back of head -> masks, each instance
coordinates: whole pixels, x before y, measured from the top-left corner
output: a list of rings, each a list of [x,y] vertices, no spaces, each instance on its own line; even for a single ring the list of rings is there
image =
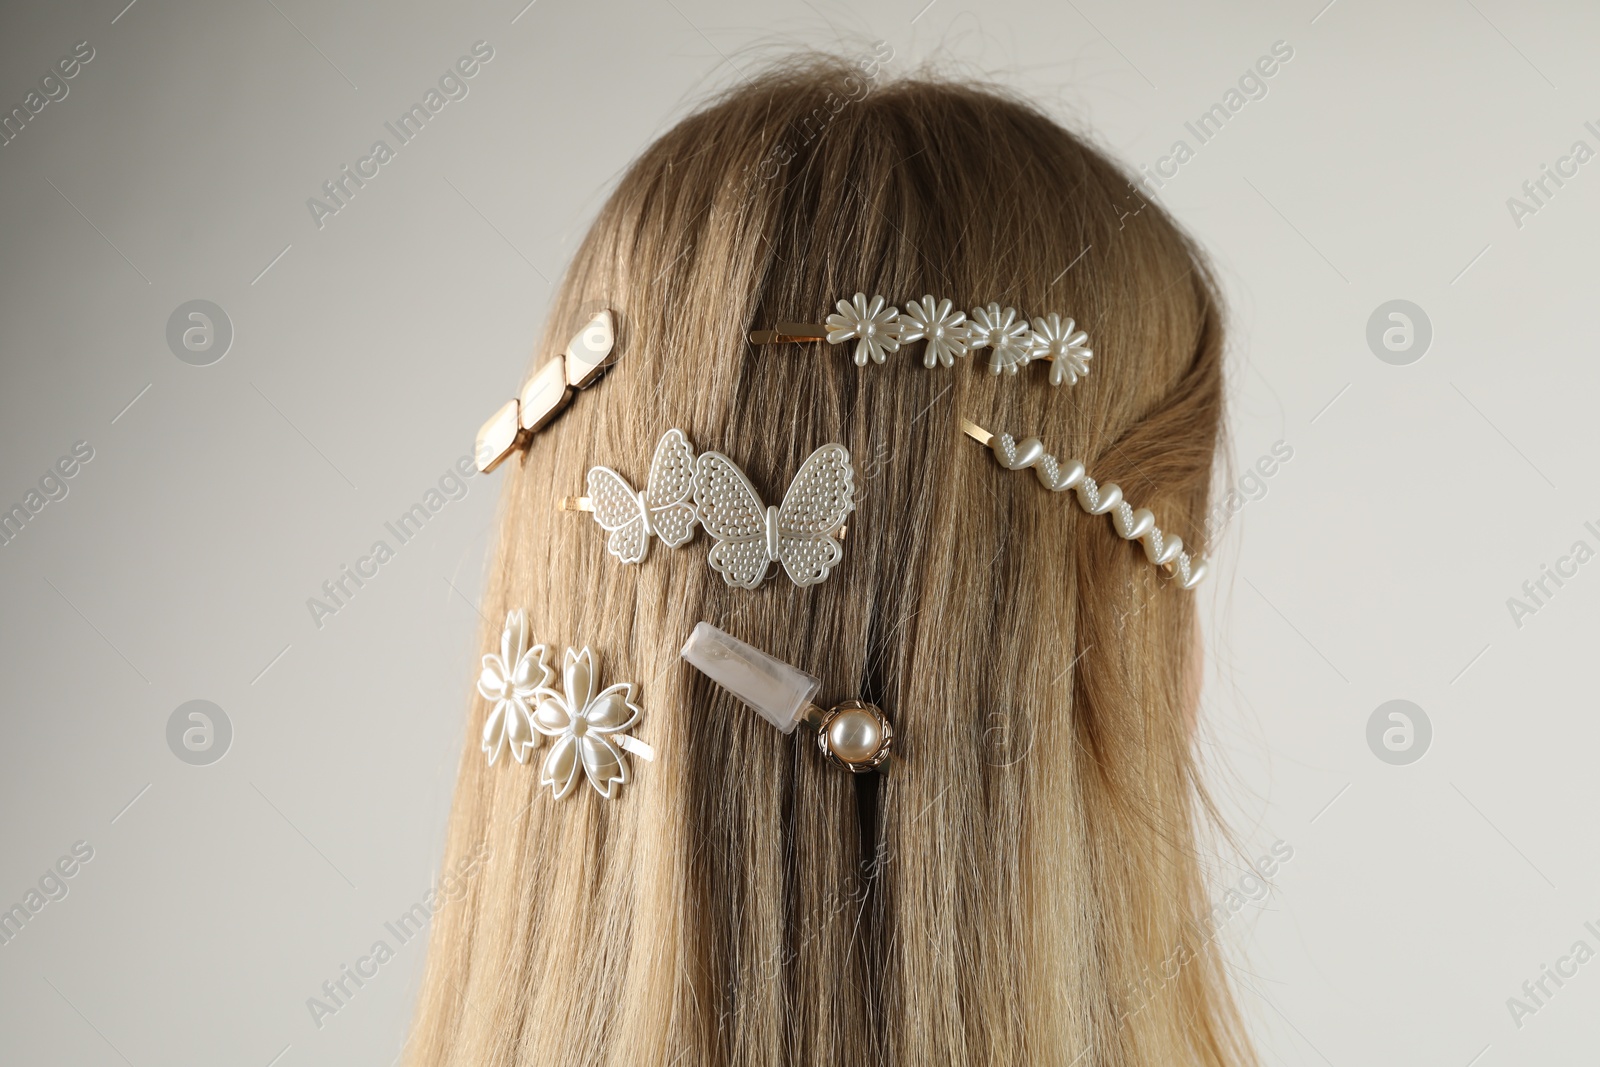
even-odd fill
[[[539,353],[558,351],[589,308],[608,305],[618,316],[617,363],[497,475],[506,479],[499,543],[483,602],[490,648],[509,609],[525,608],[537,641],[595,649],[609,678],[633,680],[655,756],[611,802],[586,789],[554,802],[534,765],[485,761],[477,740],[490,707],[472,701],[445,866],[486,847],[493,853],[461,902],[439,912],[410,1052],[413,1064],[1231,1063],[1248,1061],[1208,930],[1193,835],[1200,794],[1186,721],[1194,597],[1157,573],[1138,546],[1025,475],[1007,472],[959,430],[961,419],[1040,438],[1055,456],[1080,458],[1190,543],[1200,539],[1221,408],[1221,330],[1212,285],[1187,239],[1101,155],[1033,107],[993,88],[919,77],[875,84],[844,60],[805,58],[746,82],[655,141],[625,174],[580,248],[554,305]],[[588,518],[556,511],[556,498],[581,491],[590,466],[610,465],[641,487],[656,440],[671,426],[736,460],[771,504],[818,445],[841,441],[855,458],[858,494],[841,561],[827,581],[803,589],[780,577],[753,590],[731,587],[707,566],[705,537],[622,567]],[[857,290],[903,304],[929,292],[965,310],[990,304],[1074,316],[1094,340],[1093,372],[1073,388],[1049,388],[1041,371],[991,375],[981,352],[932,370],[910,349],[863,368],[829,344],[751,345],[750,329],[821,317]],[[701,619],[821,678],[823,696],[859,696],[885,709],[896,731],[893,773],[850,776],[770,727],[676,657]]]

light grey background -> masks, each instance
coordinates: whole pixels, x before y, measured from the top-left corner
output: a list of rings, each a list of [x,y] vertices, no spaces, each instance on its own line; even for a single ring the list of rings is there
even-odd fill
[[[1320,1065],[1594,1063],[1600,962],[1588,962],[1518,1027],[1506,1002],[1600,922],[1594,666],[1600,562],[1590,562],[1519,628],[1506,602],[1600,520],[1592,311],[1600,162],[1589,162],[1519,227],[1506,201],[1600,122],[1600,13],[1580,2],[1021,3],[652,0],[584,5],[557,0],[411,4],[97,2],[8,6],[0,18],[0,104],[8,112],[78,40],[96,56],[0,155],[0,353],[0,503],[9,507],[81,439],[95,455],[0,554],[4,743],[0,907],[17,902],[79,840],[95,855],[0,953],[0,1043],[7,1063],[389,1065],[400,1050],[424,954],[414,941],[319,1029],[305,1004],[429,890],[436,872],[476,649],[477,602],[497,483],[477,477],[335,615],[315,625],[305,604],[466,454],[478,423],[518,384],[558,273],[621,167],[697,99],[775,46],[890,43],[889,74],[932,56],[1020,87],[1132,164],[1151,164],[1277,40],[1295,54],[1159,194],[1216,258],[1231,304],[1233,476],[1283,441],[1294,451],[1235,518],[1206,595],[1211,670],[1203,741],[1247,858],[1287,841],[1295,855],[1223,935],[1241,958],[1241,997],[1269,1063]],[[305,204],[480,39],[495,55],[419,137],[319,230]],[[236,334],[223,360],[197,368],[167,349],[168,315],[193,298],[225,308]],[[1395,298],[1424,308],[1434,339],[1420,362],[1391,366],[1367,348],[1368,316]],[[224,708],[234,736],[223,760],[197,767],[168,750],[168,716],[197,698]],[[1425,709],[1433,742],[1422,760],[1394,766],[1367,748],[1368,717],[1397,698]],[[1245,871],[1222,863],[1214,874],[1219,898]]]

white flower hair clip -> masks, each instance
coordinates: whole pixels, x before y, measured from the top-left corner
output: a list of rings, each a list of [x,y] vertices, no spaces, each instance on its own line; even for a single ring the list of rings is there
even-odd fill
[[[820,680],[731,636],[706,621],[697,624],[679,655],[786,735],[792,733],[801,721],[816,729],[817,749],[833,764],[856,773],[886,769],[893,742],[893,727],[880,707],[860,700],[847,700],[824,710],[812,701],[820,686]]]
[[[1029,320],[1013,308],[991,303],[968,314],[954,309],[953,301],[928,295],[909,303],[903,315],[881,295],[867,296],[859,291],[849,300],[840,300],[823,324],[780,322],[772,329],[750,331],[749,338],[754,345],[826,341],[834,345],[855,341],[854,362],[859,366],[885,363],[888,355],[916,341],[926,341],[923,358],[925,367],[952,366],[955,360],[985,347],[990,350],[989,366],[993,373],[1015,374],[1029,362],[1050,361],[1050,385],[1074,385],[1088,374],[1093,355],[1086,332],[1078,328],[1073,318],[1051,313]]]
[[[1082,462],[1075,459],[1064,464],[1045,452],[1041,440],[1031,437],[1018,442],[1009,434],[995,434],[963,418],[961,425],[963,431],[981,444],[988,446],[1002,466],[1010,470],[1033,468],[1040,483],[1053,492],[1074,490],[1079,506],[1090,514],[1110,514],[1117,533],[1124,539],[1141,541],[1149,561],[1175,576],[1182,589],[1194,589],[1208,573],[1205,559],[1188,555],[1180,537],[1166,534],[1156,526],[1154,514],[1146,508],[1135,509],[1123,499],[1122,489],[1113,483],[1101,487],[1088,475]]]
[[[567,648],[563,668],[563,689],[558,691],[545,685],[538,690],[539,699],[533,725],[539,732],[556,740],[541,769],[540,785],[550,785],[555,799],[563,798],[575,783],[580,765],[589,784],[606,800],[614,797],[616,785],[628,782],[628,767],[621,751],[630,752],[648,761],[655,757],[651,746],[623,732],[640,720],[643,710],[632,702],[632,683],[620,682],[600,689],[593,655],[587,645],[580,652]]]
[[[766,506],[744,471],[726,455],[713,451],[696,455],[683,430],[669,429],[657,445],[644,492],[635,492],[625,478],[608,467],[591,467],[587,477],[588,496],[563,498],[557,502],[560,510],[592,512],[597,523],[610,534],[607,549],[625,564],[638,563],[644,558],[652,532],[673,549],[687,543],[697,521],[714,538],[707,562],[730,585],[754,590],[767,577],[773,564],[780,564],[795,584],[804,587],[823,582],[841,558],[846,519],[854,507],[854,472],[848,450],[838,443],[821,446],[804,461],[779,506]]]
[[[629,781],[624,751],[650,762],[655,758],[652,746],[624,732],[636,725],[644,712],[632,701],[633,683],[623,682],[600,688],[595,657],[589,648],[566,650],[558,690],[544,644],[531,644],[525,610],[508,612],[499,653],[485,654],[478,686],[480,694],[494,703],[483,730],[482,747],[491,766],[505,750],[521,764],[542,735],[556,739],[541,769],[540,786],[549,785],[556,800],[566,796],[578,780],[578,771],[604,799],[613,799],[618,785]]]
[[[485,654],[478,683],[479,694],[494,704],[483,729],[481,746],[491,766],[505,750],[519,763],[524,761],[527,751],[536,741],[532,718],[532,708],[539,688],[548,685],[554,676],[546,660],[547,650],[543,644],[531,645],[525,611],[519,609],[508,613],[501,639],[500,653]]]

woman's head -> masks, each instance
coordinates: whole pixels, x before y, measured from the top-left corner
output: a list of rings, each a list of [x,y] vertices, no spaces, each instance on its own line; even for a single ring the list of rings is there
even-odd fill
[[[446,861],[492,849],[464,902],[439,913],[412,1051],[414,1063],[1221,1062],[1243,1056],[1208,930],[1192,832],[1199,799],[1187,729],[1195,604],[1106,523],[996,463],[959,430],[960,419],[1039,438],[1055,456],[1078,457],[1192,545],[1201,540],[1222,399],[1220,314],[1209,278],[1187,238],[1104,157],[1031,106],[994,89],[919,77],[891,81],[846,60],[806,58],[748,81],[664,134],[626,171],[573,261],[537,353],[555,352],[594,306],[617,311],[616,365],[498,474],[506,480],[499,543],[482,606],[491,621],[526,607],[534,641],[594,649],[609,679],[632,681],[645,717],[636,732],[657,750],[615,801],[581,789],[558,803],[538,787],[538,764],[486,763],[476,741],[489,708],[472,701]],[[824,583],[799,589],[781,574],[753,591],[730,587],[706,565],[707,535],[624,567],[588,518],[554,509],[602,463],[642,485],[654,443],[671,426],[736,460],[771,504],[814,448],[840,441],[855,459],[858,498],[841,562]],[[917,346],[862,368],[827,344],[751,346],[747,331],[781,321],[816,321],[858,289],[903,304],[924,294],[1077,318],[1096,349],[1090,375],[1074,387],[1051,388],[1042,369],[992,376],[981,353],[928,370]],[[767,725],[677,659],[677,649],[703,619],[821,678],[823,700],[861,697],[886,709],[897,738],[894,773],[851,777]]]

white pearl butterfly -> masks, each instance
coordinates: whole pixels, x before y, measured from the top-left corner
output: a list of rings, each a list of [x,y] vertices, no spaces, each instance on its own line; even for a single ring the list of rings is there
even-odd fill
[[[692,536],[697,516],[692,498],[695,473],[695,453],[684,432],[675,428],[664,433],[653,455],[645,491],[636,493],[622,476],[604,465],[591,468],[587,476],[587,492],[593,504],[595,520],[610,533],[606,548],[625,564],[637,564],[645,558],[652,533],[672,549],[682,546]]]
[[[807,457],[778,507],[766,507],[746,475],[731,459],[715,451],[702,453],[695,466],[694,495],[701,523],[716,541],[708,553],[708,563],[731,585],[753,590],[765,579],[772,563],[780,563],[797,586],[805,587],[824,581],[842,556],[842,547],[834,535],[854,507],[854,474],[848,451],[840,444],[826,444]]]

